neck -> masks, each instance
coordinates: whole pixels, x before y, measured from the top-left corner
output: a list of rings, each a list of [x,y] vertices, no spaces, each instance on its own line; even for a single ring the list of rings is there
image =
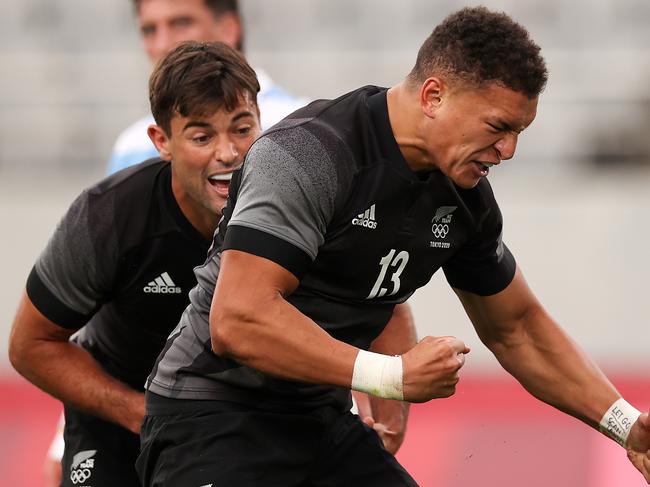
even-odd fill
[[[211,240],[219,220],[220,216],[209,211],[190,198],[172,175],[172,193],[182,212],[185,217],[196,230],[207,240]]]
[[[423,133],[423,118],[419,100],[419,92],[408,85],[407,81],[403,81],[388,90],[387,96],[388,114],[393,134],[409,168],[415,172],[426,169],[430,169],[433,165],[431,157],[425,149],[424,139],[419,135]]]

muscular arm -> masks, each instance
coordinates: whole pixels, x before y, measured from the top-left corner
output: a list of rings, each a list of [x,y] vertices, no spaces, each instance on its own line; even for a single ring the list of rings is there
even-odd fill
[[[604,414],[620,395],[600,370],[580,349],[547,313],[529,289],[520,270],[518,268],[512,283],[503,291],[493,296],[483,297],[456,290],[481,339],[492,351],[503,366],[534,396],[596,428]],[[640,416],[631,428],[626,446],[628,458],[650,484],[650,419],[646,412]]]
[[[291,273],[272,261],[235,250],[227,250],[222,254],[220,271],[210,311],[210,328],[213,350],[217,353],[231,358],[247,366],[278,377],[308,382],[350,387],[354,363],[358,349],[333,338],[315,323],[286,301],[283,297],[297,288],[298,280]],[[252,283],[251,276],[256,276]]]
[[[40,313],[24,292],[13,324],[9,346],[9,358],[15,369],[27,379],[43,390],[65,403],[118,424],[138,434],[144,413],[144,395],[132,389],[108,375],[87,351],[68,341],[70,336],[75,331],[58,326]]]
[[[211,306],[210,325],[212,348],[215,353],[231,358],[244,365],[281,378],[350,388],[355,362],[359,349],[336,339],[283,299],[299,285],[294,275],[274,262],[251,254],[235,250],[227,250],[222,253],[220,270]],[[427,338],[403,355],[404,399],[411,401],[423,401],[436,397],[445,397],[453,394],[458,372],[464,360],[458,357],[468,350],[461,341],[452,337]]]
[[[530,290],[521,272],[518,268],[514,278],[505,290],[492,296],[484,297],[458,290],[456,292],[482,340],[494,354],[504,368],[510,373],[534,396],[596,428],[601,418],[609,407],[620,395],[600,370],[547,313]]]

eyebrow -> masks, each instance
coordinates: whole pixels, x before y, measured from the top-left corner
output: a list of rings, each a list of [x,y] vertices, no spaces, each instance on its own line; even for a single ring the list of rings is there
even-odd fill
[[[489,122],[491,126],[492,125],[498,129],[504,131],[509,131],[519,133],[520,133],[527,127],[522,127],[517,129],[513,127],[508,123],[502,120],[497,120],[493,122]]]
[[[197,127],[200,128],[209,128],[211,127],[210,123],[204,121],[198,120],[189,120],[185,125],[182,130],[183,132],[191,128]],[[255,115],[251,111],[246,110],[239,113],[232,119],[232,123],[234,123],[245,117],[252,117]]]

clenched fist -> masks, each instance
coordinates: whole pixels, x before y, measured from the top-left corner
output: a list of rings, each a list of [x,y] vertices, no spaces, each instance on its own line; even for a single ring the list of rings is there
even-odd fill
[[[460,339],[450,336],[436,337],[426,336],[418,344],[402,356],[403,372],[403,393],[405,401],[414,402],[425,402],[431,399],[448,397],[454,394],[456,385],[459,380],[459,372],[465,361],[465,356],[470,350]]]

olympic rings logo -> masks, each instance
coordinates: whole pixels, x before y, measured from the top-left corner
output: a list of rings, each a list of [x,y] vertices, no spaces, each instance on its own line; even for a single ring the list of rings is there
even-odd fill
[[[449,232],[449,225],[445,224],[440,224],[436,223],[434,224],[433,224],[431,229],[433,233],[433,235],[437,238],[445,238]]]
[[[75,484],[83,483],[84,482],[91,477],[92,472],[87,468],[83,469],[72,470],[70,476],[71,481]]]

